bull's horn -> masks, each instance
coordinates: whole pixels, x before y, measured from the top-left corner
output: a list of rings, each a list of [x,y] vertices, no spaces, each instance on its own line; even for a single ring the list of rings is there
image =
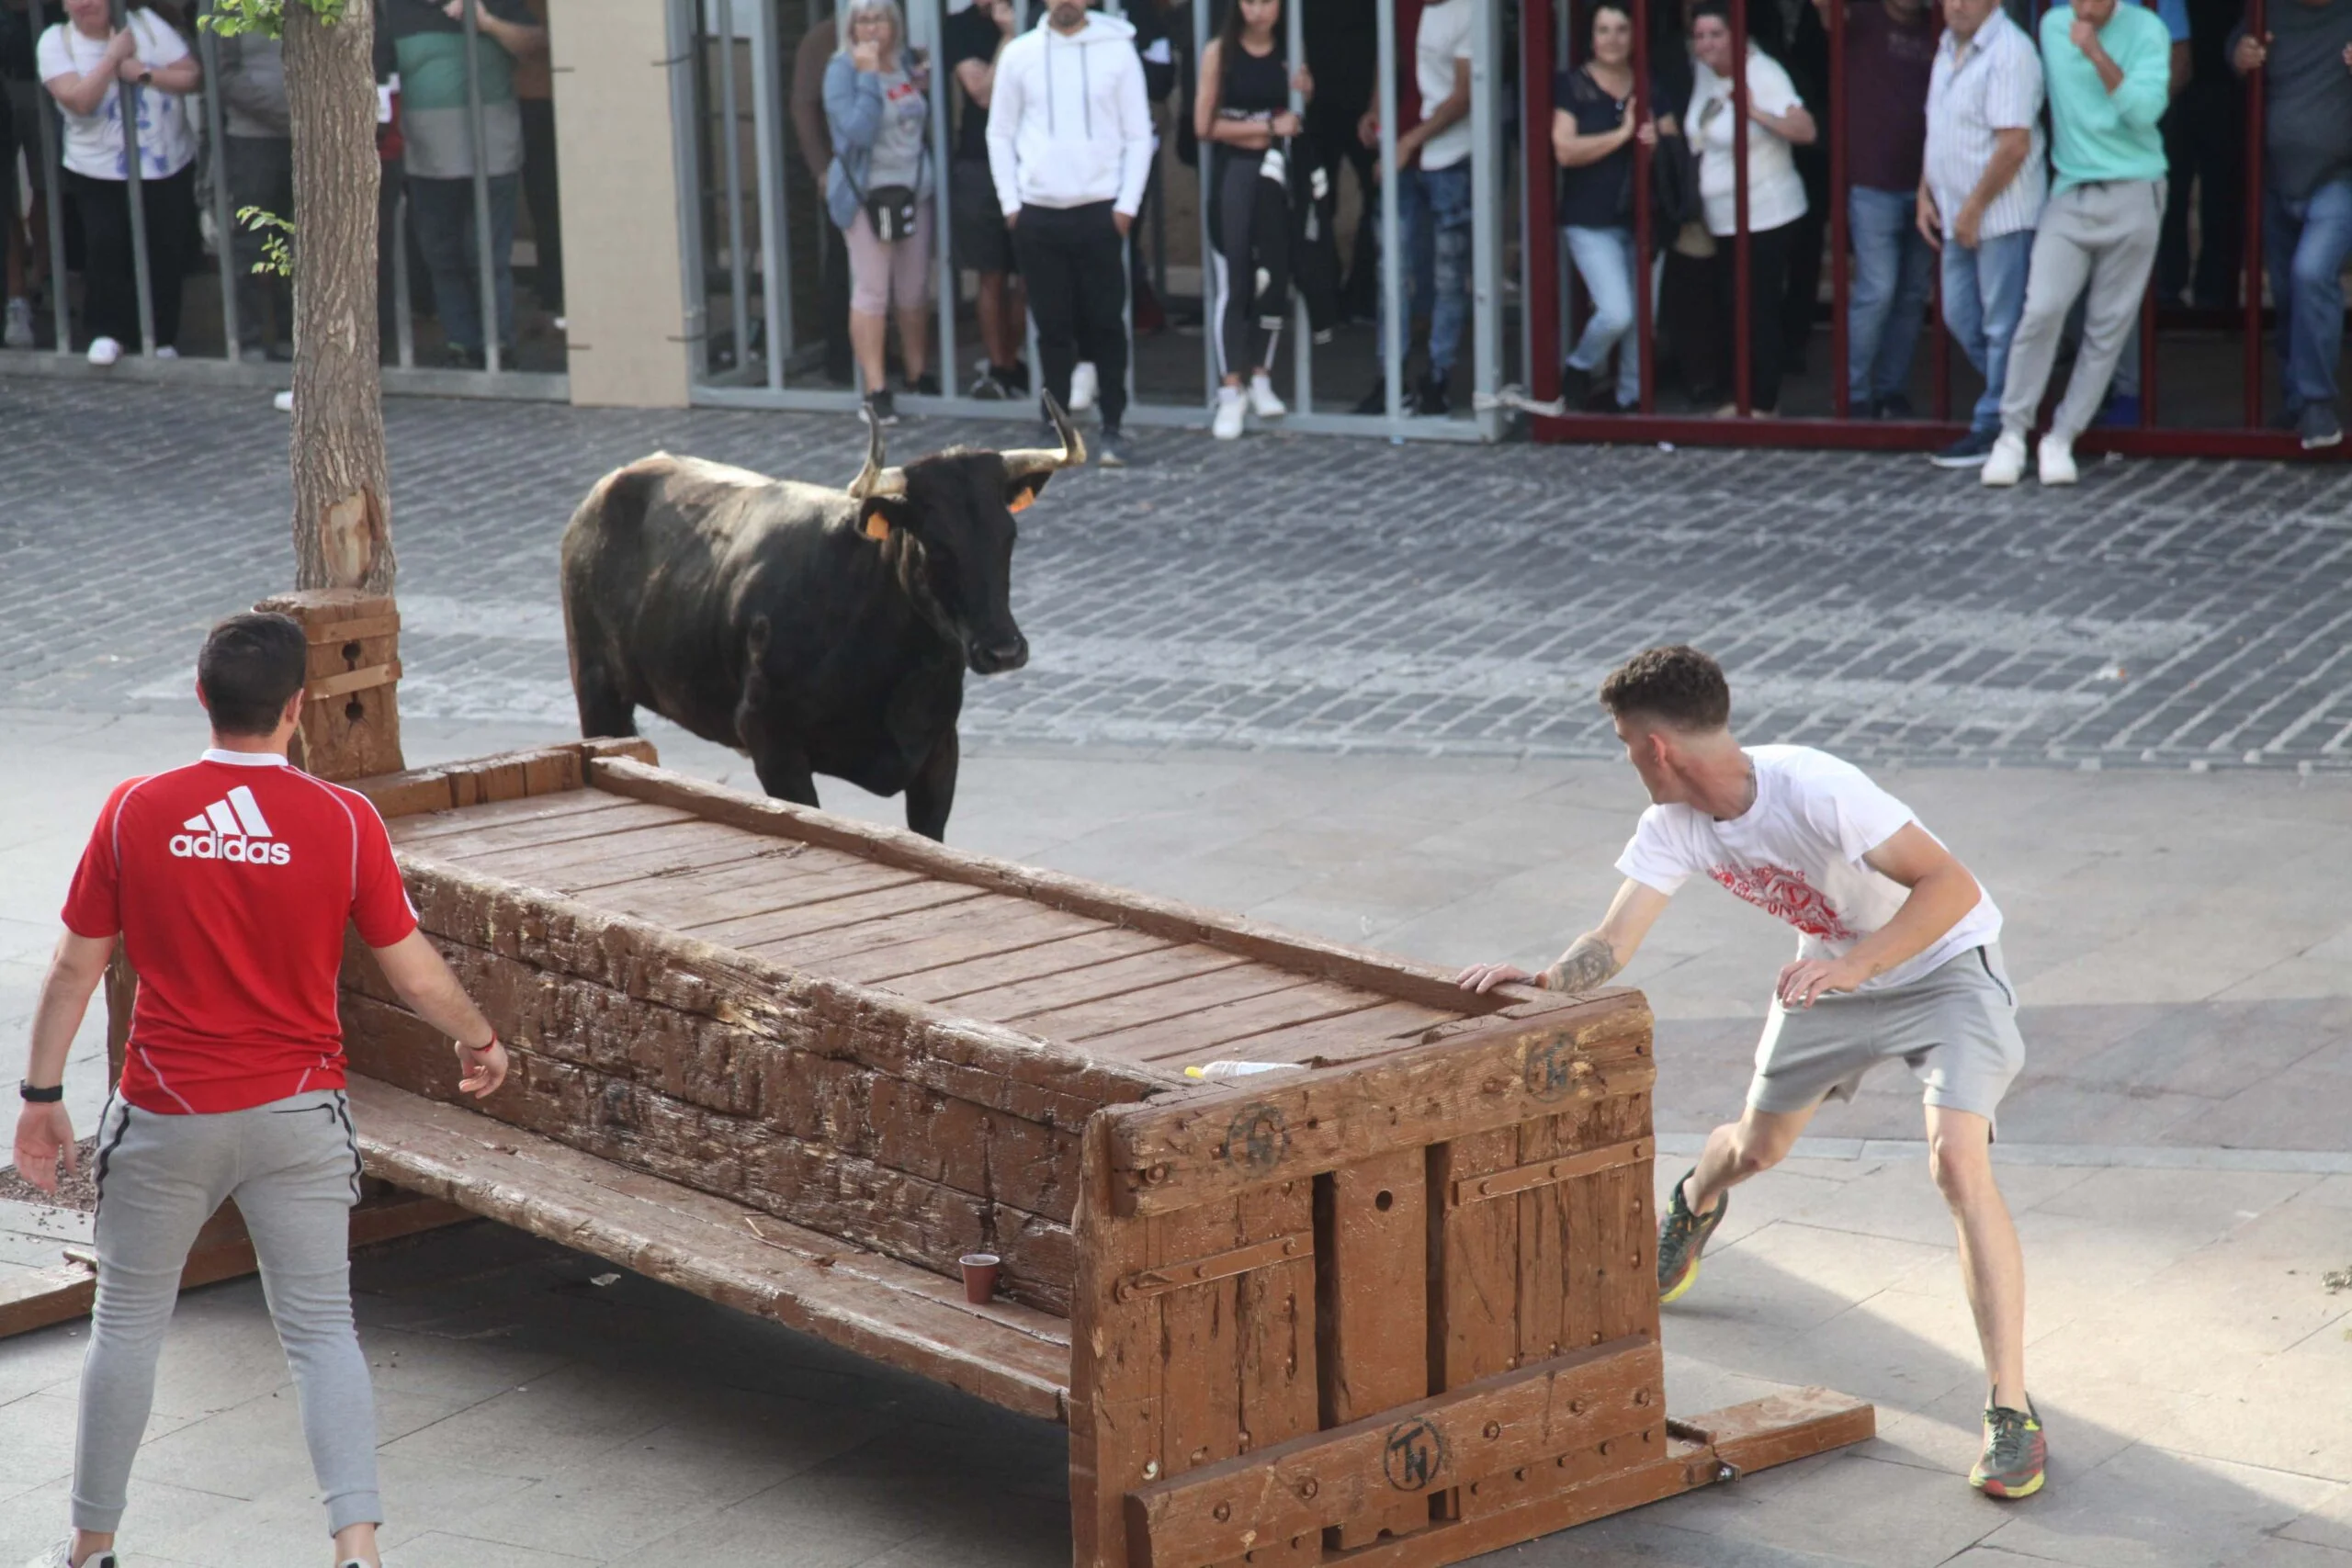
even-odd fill
[[[883,467],[885,445],[881,427],[870,411],[864,411],[869,426],[869,446],[864,467],[847,488],[847,493],[854,500],[862,502],[873,498],[902,495],[905,491],[905,477],[903,468]]]
[[[1000,453],[1009,478],[1015,480],[1046,475],[1062,468],[1082,466],[1086,460],[1086,449],[1081,437],[1057,400],[1048,392],[1044,394],[1045,408],[1062,445],[1059,451],[1040,448],[1009,449]]]

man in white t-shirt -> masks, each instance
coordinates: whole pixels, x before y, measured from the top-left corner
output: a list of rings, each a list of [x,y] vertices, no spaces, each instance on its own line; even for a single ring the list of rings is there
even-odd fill
[[[1428,320],[1428,367],[1419,383],[1408,386],[1405,412],[1440,417],[1452,412],[1447,386],[1471,309],[1473,128],[1470,122],[1474,0],[1438,0],[1419,12],[1414,44],[1419,119],[1396,140],[1400,236],[1410,279],[1409,318]],[[1363,145],[1376,148],[1380,138],[1377,87],[1358,126]],[[1357,412],[1385,412],[1385,389],[1376,387]],[[1381,294],[1385,344],[1386,292]]]
[[[1900,1057],[1924,1083],[1929,1167],[1955,1217],[1963,1276],[1991,1382],[1984,1452],[1969,1479],[1990,1496],[2024,1497],[2041,1487],[2046,1443],[2024,1384],[2022,1251],[1988,1159],[1996,1111],[2024,1061],[2013,995],[1998,951],[2001,913],[1970,873],[1903,805],[1848,762],[1797,746],[1740,747],[1729,730],[1730,693],[1721,668],[1703,652],[1679,646],[1648,649],[1607,677],[1600,695],[1653,802],[1616,865],[1625,877],[1603,920],[1540,976],[1503,963],[1472,966],[1461,983],[1480,992],[1507,982],[1575,992],[1598,987],[1627,964],[1671,897],[1693,874],[1704,875],[1799,931],[1797,956],[1778,976],[1742,1119],[1713,1130],[1695,1168],[1676,1186],[1658,1241],[1660,1302],[1672,1302],[1694,1282],[1703,1245],[1726,1213],[1728,1190],[1782,1159],[1825,1098],[1849,1098],[1872,1066]]]

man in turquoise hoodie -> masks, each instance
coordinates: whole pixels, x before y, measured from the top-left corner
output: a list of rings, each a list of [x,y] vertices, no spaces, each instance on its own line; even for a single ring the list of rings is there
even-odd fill
[[[2154,11],[2113,0],[2075,0],[2044,15],[2039,34],[2052,128],[2053,191],[2041,214],[2030,265],[2026,303],[2012,343],[2002,401],[2002,432],[1981,474],[1986,486],[2014,486],[2024,472],[2026,442],[2048,382],[2064,320],[2078,295],[2086,300],[2082,339],[2067,391],[2037,450],[2038,475],[2043,484],[2071,484],[2077,479],[2072,442],[2096,417],[2143,297],[2158,242],[2166,193],[2166,163],[2158,124],[2167,106],[2171,38]]]

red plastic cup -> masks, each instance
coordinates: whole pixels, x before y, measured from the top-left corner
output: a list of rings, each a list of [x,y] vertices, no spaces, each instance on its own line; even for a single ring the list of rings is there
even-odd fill
[[[995,1254],[975,1253],[962,1256],[959,1259],[967,1302],[976,1304],[986,1304],[992,1299],[1001,1268],[1001,1258]]]

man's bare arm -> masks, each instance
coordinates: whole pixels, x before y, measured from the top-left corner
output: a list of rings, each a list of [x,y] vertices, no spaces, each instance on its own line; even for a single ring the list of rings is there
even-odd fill
[[[424,1021],[453,1039],[458,1045],[462,1073],[460,1089],[483,1097],[495,1090],[506,1077],[507,1060],[491,1025],[466,994],[447,964],[420,930],[412,930],[406,937],[388,947],[370,949],[382,973],[402,1002]]]
[[[1668,896],[1630,878],[1622,884],[1600,925],[1577,939],[1557,962],[1537,976],[1506,964],[1479,964],[1466,968],[1457,979],[1464,987],[1483,993],[1500,984],[1532,984],[1544,988],[1573,993],[1587,992],[1600,987],[1629,964],[1656,920],[1669,902]]]
[[[1909,889],[1909,896],[1885,925],[1860,941],[1841,957],[1828,960],[1801,960],[1784,967],[1775,990],[1785,1007],[1808,1007],[1822,995],[1850,990],[1928,950],[1972,911],[1983,896],[1981,886],[1951,852],[1915,821],[1904,827],[1863,858],[1871,867]]]

